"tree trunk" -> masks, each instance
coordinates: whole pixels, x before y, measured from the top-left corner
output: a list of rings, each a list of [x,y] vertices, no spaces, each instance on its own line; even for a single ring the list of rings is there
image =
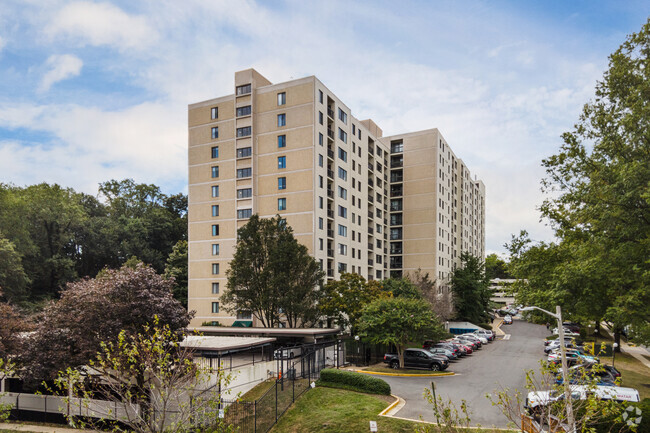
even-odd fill
[[[621,334],[620,329],[616,328],[614,331],[614,343],[618,346],[614,349],[616,353],[620,353],[621,351]]]
[[[599,319],[598,318],[595,322],[595,329],[594,334],[597,336],[601,336],[600,329],[600,324],[601,320]]]

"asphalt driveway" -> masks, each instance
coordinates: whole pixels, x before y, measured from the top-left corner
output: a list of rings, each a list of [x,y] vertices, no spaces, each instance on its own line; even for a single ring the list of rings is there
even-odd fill
[[[518,389],[525,394],[525,370],[539,370],[539,361],[544,357],[542,340],[549,334],[545,327],[515,320],[513,325],[504,325],[502,329],[509,337],[492,342],[473,354],[451,364],[449,370],[456,372],[455,376],[421,378],[415,377],[381,377],[391,385],[392,393],[401,397],[407,402],[394,416],[417,420],[436,421],[433,412],[423,397],[424,388],[430,388],[432,380],[435,384],[437,394],[446,400],[451,399],[459,408],[461,400],[465,400],[470,408],[472,425],[504,427],[509,423],[498,407],[493,406],[485,395],[501,388]]]

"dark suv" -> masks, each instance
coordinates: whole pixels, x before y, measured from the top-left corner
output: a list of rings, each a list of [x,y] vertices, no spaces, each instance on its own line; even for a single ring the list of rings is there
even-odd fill
[[[449,363],[446,358],[437,356],[425,349],[412,348],[404,350],[404,368],[418,368],[429,369],[435,371],[440,371],[444,370],[448,367]],[[397,354],[386,354],[383,361],[393,368],[399,368],[399,359]]]

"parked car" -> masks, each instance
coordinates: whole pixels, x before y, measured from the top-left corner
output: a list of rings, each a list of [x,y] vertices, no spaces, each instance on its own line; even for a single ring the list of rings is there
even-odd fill
[[[488,344],[488,341],[486,337],[472,333],[467,333],[465,334],[461,334],[460,337],[461,337],[472,340],[472,341],[476,340],[480,342],[483,345]]]
[[[528,393],[525,403],[524,408],[531,416],[540,416],[544,407],[556,401],[564,399],[564,392],[561,390],[551,390],[549,391],[537,391]],[[613,400],[621,402],[640,402],[640,397],[639,393],[636,389],[630,388],[603,386],[596,386],[593,392],[598,398],[603,399]],[[586,399],[588,393],[592,392],[591,387],[582,385],[572,385],[570,388],[572,398],[582,400]]]
[[[452,352],[457,358],[463,355],[459,348],[449,343],[443,342],[435,342],[431,340],[426,340],[423,344],[423,349],[438,348],[448,350]]]
[[[472,347],[473,350],[478,350],[481,346],[482,345],[480,341],[462,337],[463,336],[457,335],[459,336],[454,337],[452,341],[456,341],[464,345],[468,345]]]
[[[548,345],[544,347],[544,353],[547,354],[560,348],[560,342],[559,340],[555,340],[554,339],[555,343],[551,343]],[[565,347],[568,348],[575,349],[579,349],[579,345],[578,347],[573,341],[566,342],[565,340]]]
[[[441,371],[446,369],[449,363],[447,359],[435,355],[425,349],[412,348],[404,350],[404,368],[419,368],[428,369],[434,371]],[[384,354],[384,363],[386,363],[392,368],[399,368],[399,358],[397,354]]]
[[[450,361],[458,359],[458,356],[448,349],[437,347],[431,347],[427,349],[425,350],[427,350],[435,355],[444,356]]]
[[[445,343],[450,344],[459,349],[464,355],[468,355],[472,353],[473,353],[473,347],[469,345],[463,344],[459,341],[454,340],[450,340]]]
[[[563,328],[567,329],[572,332],[576,333],[580,333],[579,332],[581,328],[581,325],[577,323],[571,322],[563,322]]]
[[[572,366],[577,364],[590,363],[598,363],[599,359],[595,357],[581,353],[578,349],[566,349],[566,356],[568,365]],[[556,363],[556,364],[561,362],[561,355],[560,350],[555,350],[548,355],[548,362]]]
[[[548,338],[544,340],[544,345],[547,346],[553,344],[559,344],[559,338]],[[574,343],[575,345],[576,339],[573,337],[567,336],[566,335],[564,339],[565,343]]]
[[[513,323],[513,319],[512,318],[509,314],[505,316],[503,322],[505,324],[511,324]]]
[[[607,386],[619,386],[616,382],[617,377],[611,372],[604,368],[605,366],[601,364],[585,364],[581,365],[576,365],[568,369],[569,383],[572,384],[589,384],[596,380],[596,385]],[[556,383],[561,384],[564,382],[561,367],[556,375]]]
[[[501,309],[496,312],[502,317],[507,316],[505,315],[509,315],[509,311],[505,309]]]
[[[563,328],[565,337],[578,337],[580,336],[579,333],[572,332],[572,331],[566,328]],[[558,328],[554,328],[552,331],[552,332],[554,335],[558,335],[559,333]]]
[[[495,334],[490,330],[480,329],[475,331],[474,330],[474,334],[485,337],[489,341],[493,341],[495,338]]]

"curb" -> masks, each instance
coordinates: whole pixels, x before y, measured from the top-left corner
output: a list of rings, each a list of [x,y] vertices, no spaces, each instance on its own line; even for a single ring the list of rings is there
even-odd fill
[[[390,411],[398,405],[402,400],[401,398],[395,395],[391,394],[391,396],[395,398],[396,400],[386,408],[377,415],[382,416],[386,416],[390,417],[392,415],[387,415]]]
[[[453,372],[445,372],[425,374],[414,374],[402,373],[404,374],[396,373],[372,372],[364,370],[357,370],[356,373],[362,373],[372,375],[386,376],[401,377],[427,377],[448,376],[452,376],[456,374]]]

